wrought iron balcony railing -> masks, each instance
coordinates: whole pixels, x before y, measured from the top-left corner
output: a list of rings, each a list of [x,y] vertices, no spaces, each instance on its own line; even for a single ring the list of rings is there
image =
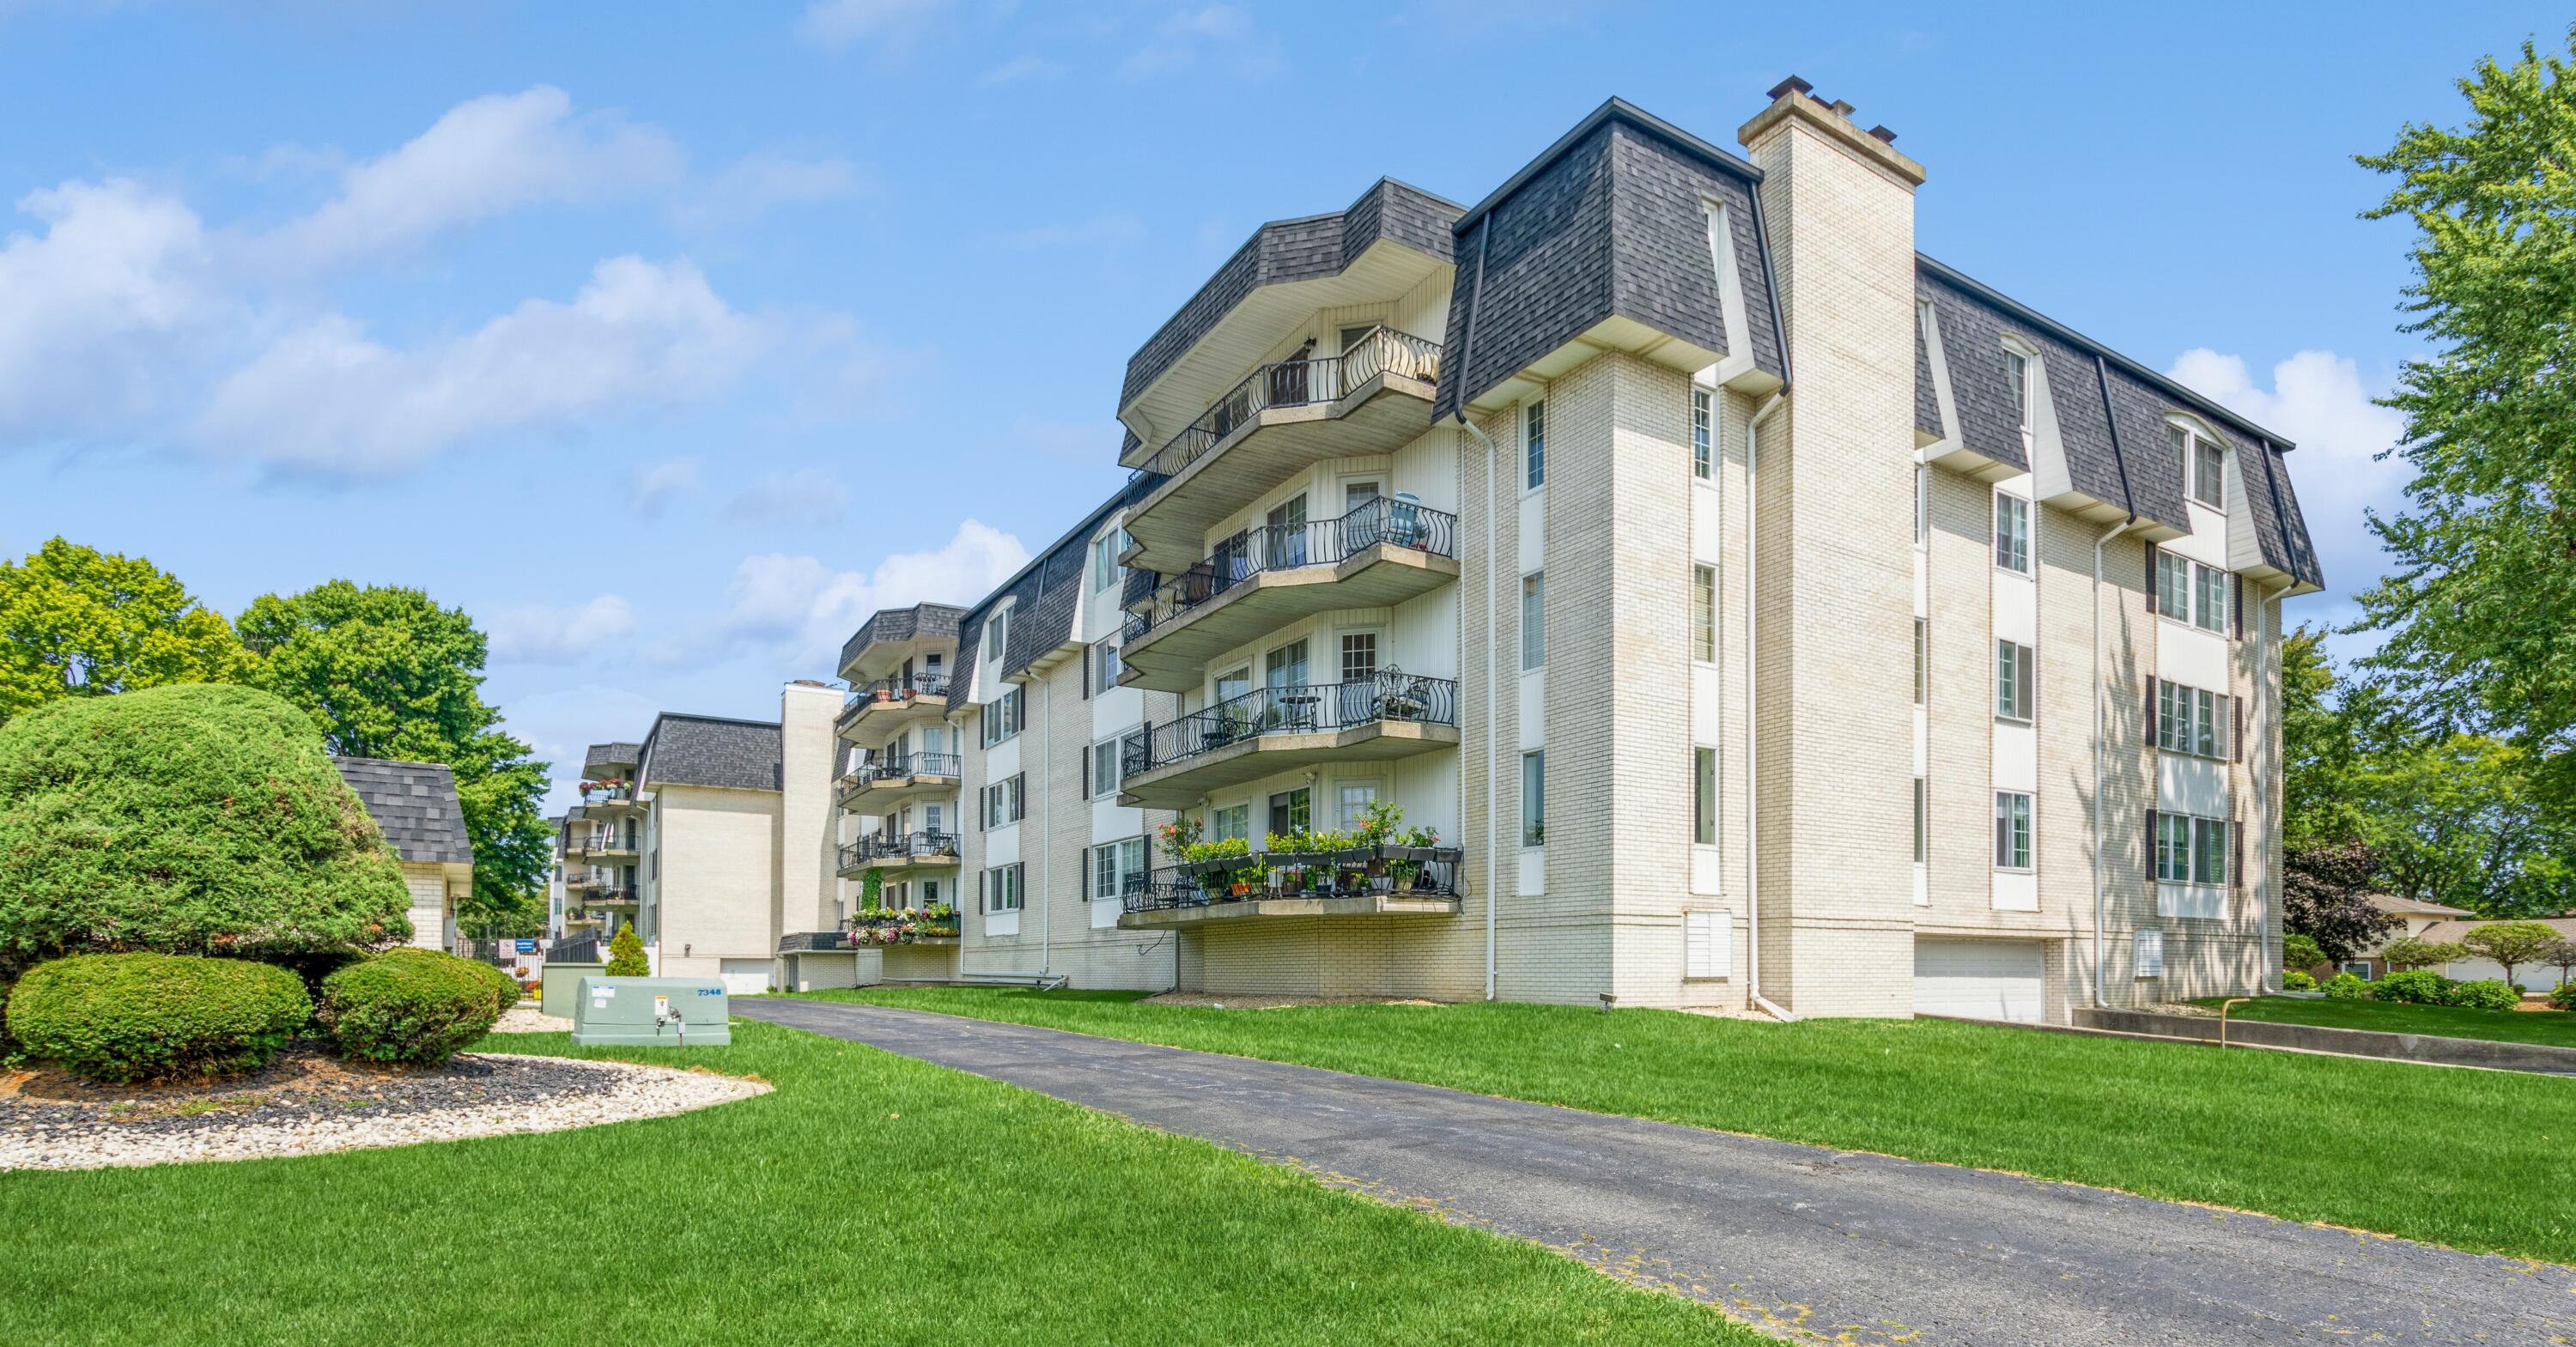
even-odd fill
[[[1456,683],[1452,680],[1415,676],[1390,668],[1363,679],[1327,684],[1296,684],[1259,688],[1181,718],[1150,727],[1140,743],[1132,743],[1124,755],[1124,775],[1131,777],[1266,735],[1332,731],[1388,721],[1457,726]]]
[[[1175,866],[1153,869],[1125,892],[1122,907],[1130,913],[1212,906],[1232,902],[1294,897],[1371,897],[1457,898],[1462,896],[1461,852],[1454,848],[1386,847],[1365,847],[1346,853],[1278,857],[1257,852],[1226,865]]]
[[[840,867],[846,870],[875,859],[953,859],[957,856],[960,839],[956,833],[924,830],[905,833],[882,833],[870,835],[839,847]]]
[[[1153,593],[1150,604],[1130,614],[1123,637],[1130,643],[1218,598],[1260,574],[1314,565],[1334,565],[1378,545],[1393,545],[1455,560],[1457,517],[1404,499],[1376,496],[1337,518],[1254,528],[1228,541],[1212,556],[1169,580]]]
[[[943,697],[948,694],[949,680],[945,674],[926,673],[903,677],[892,677],[864,685],[854,685],[845,695],[845,714],[853,714],[863,706],[905,702],[917,697]]]
[[[1334,402],[1386,372],[1436,383],[1442,352],[1441,344],[1380,326],[1339,355],[1274,362],[1257,367],[1134,471],[1133,478],[1176,475],[1268,408]]]

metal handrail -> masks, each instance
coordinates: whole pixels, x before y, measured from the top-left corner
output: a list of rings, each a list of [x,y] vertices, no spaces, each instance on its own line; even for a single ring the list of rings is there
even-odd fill
[[[1254,528],[1228,540],[1214,555],[1172,578],[1153,594],[1151,605],[1129,615],[1122,639],[1131,643],[1225,594],[1257,575],[1312,565],[1335,565],[1374,546],[1389,545],[1456,559],[1456,515],[1382,495],[1375,496],[1336,518]]]
[[[919,752],[864,761],[840,778],[843,796],[878,781],[904,779],[924,776],[957,777],[962,775],[962,758],[959,754]]]
[[[1280,888],[1286,876],[1312,867],[1263,866],[1261,853],[1253,853],[1242,861],[1244,867],[1262,867],[1264,883],[1241,896],[1233,895],[1229,884],[1211,884],[1174,866],[1154,869],[1123,893],[1123,911],[1141,912],[1210,906],[1223,903],[1315,893],[1308,888]],[[1397,896],[1447,898],[1464,897],[1462,866],[1458,859],[1413,862],[1417,867],[1409,887],[1397,888],[1391,878],[1381,887],[1379,877],[1355,866],[1333,866],[1335,887],[1316,896]]]
[[[1427,382],[1436,382],[1442,355],[1441,344],[1379,325],[1340,355],[1273,362],[1258,366],[1173,437],[1131,474],[1131,482],[1150,476],[1173,476],[1198,460],[1267,408],[1334,402],[1382,374],[1391,372]]]
[[[907,677],[891,677],[868,684],[852,686],[845,695],[845,714],[863,706],[907,701],[915,697],[945,697],[950,687],[947,675],[922,673]]]
[[[1123,775],[1130,777],[1263,735],[1335,730],[1390,720],[1456,726],[1456,681],[1416,676],[1391,668],[1366,678],[1330,684],[1296,684],[1260,688],[1154,727],[1123,753]]]

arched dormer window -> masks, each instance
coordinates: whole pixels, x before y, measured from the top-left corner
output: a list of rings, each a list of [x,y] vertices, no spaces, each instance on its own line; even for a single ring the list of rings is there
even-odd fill
[[[2174,451],[2187,493],[2192,500],[2214,509],[2225,510],[2227,502],[2225,479],[2227,444],[2206,423],[2185,414],[2177,413],[2168,416],[2168,441]]]
[[[2034,442],[2040,385],[2045,375],[2037,348],[2016,337],[2008,335],[2003,338],[2003,362],[2016,426],[2026,460]]]

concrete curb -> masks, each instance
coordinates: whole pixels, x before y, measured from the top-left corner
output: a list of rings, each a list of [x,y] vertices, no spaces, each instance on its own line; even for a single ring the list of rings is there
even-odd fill
[[[2225,1022],[2228,1044],[2441,1065],[2576,1076],[2576,1048],[2234,1019]],[[2075,1028],[2186,1041],[2219,1042],[2220,1019],[2140,1011],[2078,1007],[2073,1014]]]

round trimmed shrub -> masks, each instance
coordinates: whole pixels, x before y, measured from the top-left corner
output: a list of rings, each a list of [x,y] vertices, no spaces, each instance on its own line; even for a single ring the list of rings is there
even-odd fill
[[[644,945],[632,924],[620,928],[610,943],[610,958],[603,971],[603,976],[618,977],[641,977],[649,975],[649,966]]]
[[[324,978],[319,1020],[343,1056],[380,1063],[434,1064],[443,1061],[487,1032],[501,1013],[493,983],[470,961],[437,951],[402,948],[346,967]]]
[[[2282,983],[2284,991],[2314,991],[2318,983],[2309,972],[2295,968],[2284,969]]]
[[[2350,1000],[2368,999],[2370,984],[2351,972],[2340,972],[2320,983],[2320,988],[2329,999]]]
[[[2576,1012],[2576,980],[2559,984],[2550,994],[2549,1003],[2555,1010]]]
[[[2502,979],[2483,979],[2456,983],[2449,990],[2445,1003],[2453,1006],[2486,1010],[2513,1010],[2522,998],[2519,989]]]
[[[397,861],[356,795],[341,778],[312,720],[272,694],[238,686],[195,684],[58,700],[0,723],[0,982],[25,966],[70,953],[130,951],[270,958],[380,944],[409,935],[408,898]]]
[[[312,1011],[301,980],[287,969],[249,961],[146,953],[76,955],[38,965],[18,980],[7,1001],[10,1030],[32,1056],[53,1060],[79,1076],[113,1082],[230,1075],[257,1069],[289,1045]]]
[[[506,1013],[524,997],[524,989],[509,971],[489,963],[478,961],[468,961],[492,983],[496,1002],[496,1014]]]
[[[2373,999],[2385,1002],[2431,1005],[2444,1005],[2456,984],[2451,979],[2427,969],[2411,969],[2389,974],[2371,986]]]

